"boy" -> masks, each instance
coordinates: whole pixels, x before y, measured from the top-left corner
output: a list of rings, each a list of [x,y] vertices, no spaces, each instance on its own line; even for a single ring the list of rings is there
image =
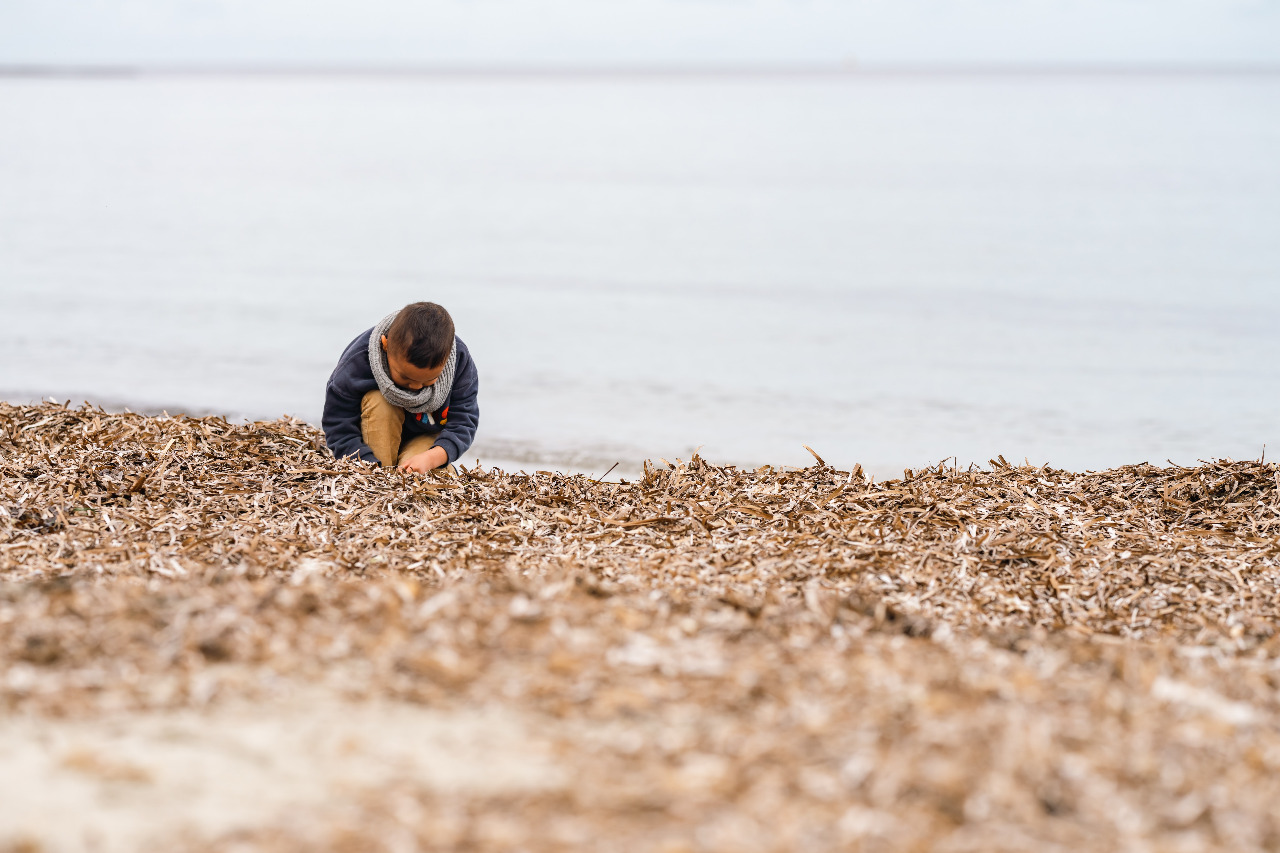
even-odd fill
[[[478,373],[465,344],[455,336],[453,320],[445,309],[433,303],[421,302],[411,304],[359,335],[347,346],[327,383],[322,423],[327,445],[337,458],[355,456],[365,461],[424,473],[456,461],[471,445],[478,423]]]

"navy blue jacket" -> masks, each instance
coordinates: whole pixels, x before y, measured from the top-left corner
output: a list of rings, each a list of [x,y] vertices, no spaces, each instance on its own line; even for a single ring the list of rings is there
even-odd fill
[[[361,428],[361,402],[366,393],[377,388],[368,357],[368,340],[374,329],[370,328],[359,335],[347,346],[327,383],[322,425],[328,447],[338,459],[355,455],[367,462],[378,464],[376,457],[363,440]],[[425,417],[406,412],[402,441],[423,434],[436,435],[436,444],[446,451],[449,463],[455,462],[471,445],[478,425],[478,372],[466,346],[461,339],[456,339],[457,357],[453,386],[445,408],[431,415],[437,424],[431,425]]]

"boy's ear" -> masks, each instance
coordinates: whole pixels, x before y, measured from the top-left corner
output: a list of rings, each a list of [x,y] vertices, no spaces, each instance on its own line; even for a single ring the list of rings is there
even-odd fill
[[[381,343],[382,349],[383,347],[384,352],[387,351],[388,342],[385,334],[380,336]]]

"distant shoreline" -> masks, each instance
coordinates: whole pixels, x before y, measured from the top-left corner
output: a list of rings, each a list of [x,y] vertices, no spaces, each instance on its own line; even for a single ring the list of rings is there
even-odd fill
[[[305,64],[196,65],[0,63],[0,78],[103,78],[210,77],[348,77],[369,78],[392,77],[479,79],[524,78],[578,79],[609,78],[675,79],[680,78],[782,78],[945,77],[1205,77],[1280,76],[1280,64],[1206,65],[1114,64],[860,64],[771,65],[603,66],[473,66]]]

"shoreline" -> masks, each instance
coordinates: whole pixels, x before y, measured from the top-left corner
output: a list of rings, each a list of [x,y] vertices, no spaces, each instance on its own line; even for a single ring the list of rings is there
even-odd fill
[[[531,442],[501,439],[487,441],[482,438],[477,446],[473,446],[463,457],[462,463],[473,466],[479,461],[485,462],[486,466],[515,471],[551,470],[563,474],[597,475],[615,465],[613,477],[642,475],[642,462],[625,458],[634,454],[623,452],[609,454],[602,447],[576,453],[556,452],[543,448]],[[53,404],[72,408],[89,407],[106,414],[137,414],[145,417],[202,418],[217,418],[230,424],[241,425],[277,419],[246,412],[229,412],[177,403],[129,400],[74,394],[59,397],[0,389],[0,405],[25,406]],[[302,416],[285,413],[278,418],[290,419],[318,429],[318,424]]]
[[[605,80],[677,81],[686,80],[832,79],[857,81],[947,77],[1011,79],[1056,77],[1071,78],[1110,78],[1265,77],[1280,76],[1280,64],[1271,62],[1127,63],[1106,62],[1048,63],[886,63],[830,62],[826,63],[612,64],[559,65],[551,63],[504,65],[476,63],[454,65],[354,63],[104,63],[100,64],[0,63],[0,79],[102,79],[123,80],[165,78],[291,78],[414,79],[455,81],[482,80],[584,81]]]

